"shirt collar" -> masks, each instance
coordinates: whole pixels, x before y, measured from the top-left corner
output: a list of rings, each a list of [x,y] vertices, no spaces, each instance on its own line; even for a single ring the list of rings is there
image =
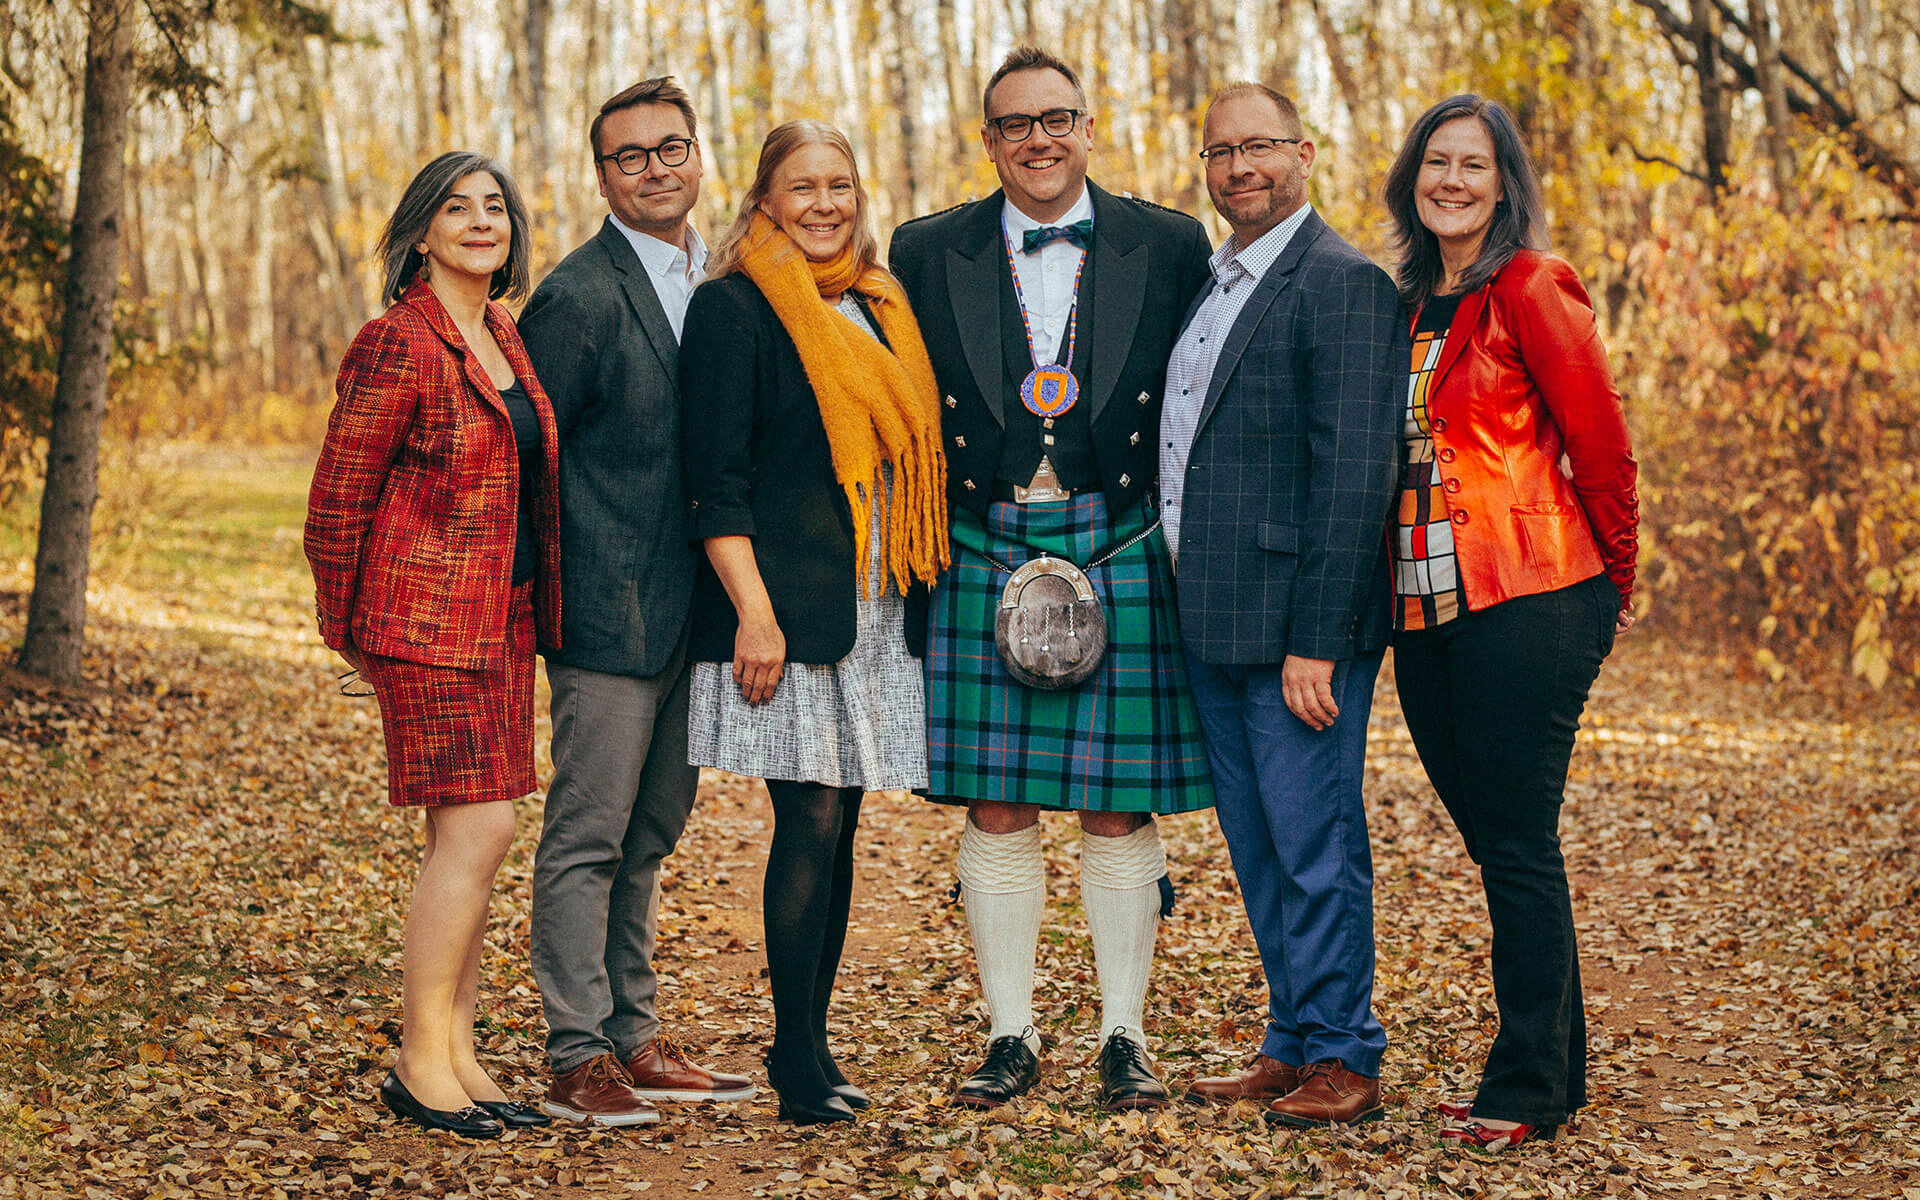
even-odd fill
[[[1235,265],[1257,283],[1284,251],[1299,228],[1313,211],[1312,204],[1303,204],[1298,210],[1243,249],[1238,244],[1237,234],[1229,237],[1210,257],[1209,266],[1216,279],[1224,282],[1229,264]]]
[[[627,226],[616,216],[610,213],[608,219],[622,232],[650,274],[660,278],[678,272],[683,278],[689,274],[689,259],[692,275],[697,277],[703,274],[707,257],[707,249],[697,230],[691,224],[687,225],[687,250]]]
[[[1031,217],[1022,211],[1009,199],[1003,199],[1003,229],[1016,243],[1022,240],[1026,230],[1040,228],[1046,225],[1065,226],[1083,219],[1092,220],[1093,214],[1090,191],[1083,181],[1081,193],[1074,204],[1065,214],[1051,222],[1042,222]]]

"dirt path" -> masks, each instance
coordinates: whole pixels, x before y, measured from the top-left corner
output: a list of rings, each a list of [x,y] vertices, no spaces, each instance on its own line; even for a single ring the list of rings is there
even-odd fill
[[[285,518],[233,525],[209,518],[200,543],[166,546],[101,583],[90,691],[62,695],[0,686],[0,1200],[193,1196],[678,1197],[1398,1196],[1870,1196],[1920,1200],[1920,718],[1892,708],[1846,718],[1740,679],[1726,663],[1637,637],[1607,666],[1578,752],[1562,829],[1576,887],[1592,1044],[1592,1105],[1558,1143],[1495,1157],[1437,1147],[1435,1103],[1468,1088],[1493,1029],[1480,886],[1420,772],[1385,685],[1374,712],[1369,773],[1389,1119],[1357,1131],[1275,1132],[1249,1112],[1177,1107],[1159,1116],[1107,1117],[1092,1104],[1096,994],[1066,823],[1049,821],[1050,897],[1036,1009],[1049,1041],[1044,1082],[1016,1108],[982,1115],[951,1111],[944,1096],[980,1050],[981,1016],[964,922],[948,901],[957,813],[898,796],[870,797],[863,820],[855,914],[834,1026],[843,1064],[880,1102],[852,1128],[802,1132],[775,1121],[771,1094],[730,1108],[681,1107],[650,1131],[600,1132],[571,1127],[470,1146],[401,1129],[372,1100],[397,1036],[398,931],[417,852],[416,822],[384,807],[377,717],[333,691]],[[718,1066],[755,1074],[771,1029],[757,907],[770,813],[757,784],[713,778],[665,881],[662,1008],[672,1033]],[[1149,1020],[1162,1072],[1175,1084],[1238,1063],[1258,1038],[1265,996],[1226,854],[1210,815],[1163,823],[1182,901],[1162,932]],[[484,986],[487,1051],[517,1093],[540,1086],[542,1024],[525,957],[537,799],[519,805],[520,832],[496,894]],[[18,637],[25,565],[0,563],[0,642]]]

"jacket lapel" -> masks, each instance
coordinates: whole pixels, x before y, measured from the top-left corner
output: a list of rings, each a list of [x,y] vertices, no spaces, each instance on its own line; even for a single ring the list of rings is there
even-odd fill
[[[1004,243],[1001,228],[1002,194],[997,192],[975,206],[960,244],[946,251],[946,274],[949,298],[964,356],[981,396],[997,422],[1004,428],[1005,418],[1000,391],[1002,354],[999,271],[1004,261]]]
[[[645,266],[623,232],[614,226],[610,218],[605,221],[597,237],[619,279],[621,290],[660,362],[669,387],[677,394],[677,371],[678,343]]]
[[[1287,287],[1309,248],[1326,228],[1325,223],[1314,213],[1310,213],[1288,243],[1285,249],[1264,275],[1230,329],[1210,378],[1208,391],[1196,427],[1196,432],[1204,427],[1217,406],[1228,382],[1257,329],[1279,295]]]
[[[1437,397],[1446,375],[1466,347],[1486,305],[1490,287],[1484,286],[1463,297],[1449,328],[1436,369],[1429,387],[1429,397]],[[1418,321],[1417,312],[1412,318],[1413,323]]]
[[[414,307],[427,322],[429,326],[448,346],[458,360],[463,375],[488,405],[503,416],[507,415],[499,390],[488,376],[478,357],[467,343],[453,319],[424,280],[417,280],[403,296],[402,301]],[[493,320],[493,306],[490,301],[487,318],[490,328]],[[497,344],[503,340],[496,334]]]
[[[1148,282],[1150,251],[1139,240],[1129,212],[1110,195],[1090,182],[1088,186],[1094,211],[1093,246],[1093,284],[1082,284],[1081,313],[1090,318],[1091,390],[1090,422],[1097,422],[1117,385],[1138,326]],[[1093,286],[1097,286],[1104,300],[1094,304]]]

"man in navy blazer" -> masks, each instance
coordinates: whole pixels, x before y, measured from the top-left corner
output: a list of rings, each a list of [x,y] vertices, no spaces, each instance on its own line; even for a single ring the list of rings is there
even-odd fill
[[[550,1115],[612,1127],[655,1123],[658,1100],[745,1100],[755,1093],[748,1078],[709,1071],[690,1060],[659,1027],[653,966],[661,861],[674,849],[695,800],[698,772],[688,762],[687,626],[694,574],[681,465],[677,371],[681,320],[704,269],[706,247],[686,219],[698,196],[702,171],[691,102],[671,76],[637,83],[607,100],[588,131],[596,173],[610,212],[598,233],[567,256],[540,284],[519,321],[536,373],[553,401],[560,439],[562,645],[543,648],[552,695],[554,769],[534,871],[531,952],[549,1030],[547,1049],[553,1077],[543,1106]]]
[[[1373,1012],[1372,864],[1362,798],[1363,762],[1372,691],[1386,642],[1388,610],[1384,534],[1393,492],[1411,349],[1396,287],[1385,273],[1326,226],[1305,199],[1314,151],[1291,101],[1261,84],[1236,84],[1215,94],[1202,127],[1208,194],[1234,234],[1211,258],[1212,280],[1196,301],[1170,360],[1160,441],[1163,523],[1174,558],[1183,641],[1215,783],[1218,812],[1270,987],[1270,1019],[1261,1049],[1241,1074],[1197,1081],[1189,1090],[1208,1099],[1264,1102],[1272,1119],[1297,1126],[1366,1120],[1381,1113],[1378,1074],[1386,1037]]]

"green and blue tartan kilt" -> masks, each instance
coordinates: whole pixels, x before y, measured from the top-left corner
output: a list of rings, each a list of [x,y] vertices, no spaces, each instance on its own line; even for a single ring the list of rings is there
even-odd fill
[[[1043,552],[1080,564],[1144,528],[1153,518],[1144,503],[1110,526],[1104,496],[1094,491],[1061,504],[1027,505],[995,501],[984,520],[970,510],[956,508],[952,526],[954,562],[933,593],[926,657],[931,799],[952,803],[985,800],[1073,810],[1174,813],[1212,807],[1214,800],[1200,724],[1181,653],[1168,552],[1159,529],[1087,574],[1102,600],[1109,636],[1107,653],[1093,676],[1074,688],[1051,692],[1027,687],[1010,678],[995,646],[995,613],[1008,576],[982,557],[983,552],[1014,568]]]

